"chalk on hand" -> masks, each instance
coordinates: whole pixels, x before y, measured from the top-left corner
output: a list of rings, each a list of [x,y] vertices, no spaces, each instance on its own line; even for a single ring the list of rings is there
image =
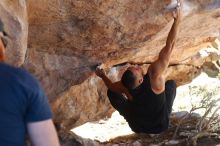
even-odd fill
[[[181,3],[176,1],[178,0],[172,0],[172,2],[165,8],[167,12],[168,11],[174,11],[178,6],[179,8],[181,4],[179,4]]]
[[[102,69],[104,68],[102,67],[104,67],[102,63],[100,63],[90,66],[91,71],[92,70],[96,70],[97,68]]]

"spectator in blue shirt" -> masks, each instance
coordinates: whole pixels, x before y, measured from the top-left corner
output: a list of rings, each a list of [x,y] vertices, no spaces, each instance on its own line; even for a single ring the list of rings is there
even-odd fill
[[[0,146],[25,146],[26,135],[28,135],[31,141],[34,146],[59,146],[58,137],[54,125],[52,121],[52,114],[46,97],[37,80],[30,75],[27,71],[5,64],[4,61],[5,56],[4,55],[5,49],[4,44],[1,36],[0,41],[0,102]],[[0,34],[3,36],[3,33]]]

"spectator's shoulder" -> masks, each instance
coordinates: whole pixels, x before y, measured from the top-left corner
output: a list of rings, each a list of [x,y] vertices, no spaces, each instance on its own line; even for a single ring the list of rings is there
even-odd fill
[[[39,86],[39,84],[37,80],[25,69],[16,67],[6,64],[2,64],[2,67],[3,73],[4,71],[6,75],[7,73],[7,77],[15,83],[19,84],[26,87],[27,88],[31,89],[32,87],[32,89],[40,87]]]
[[[25,69],[19,68],[17,68],[17,80],[18,80],[23,84],[25,85],[23,86],[27,86],[27,88],[33,89],[33,90],[37,88],[39,88],[40,84],[39,86],[39,83],[35,77]]]

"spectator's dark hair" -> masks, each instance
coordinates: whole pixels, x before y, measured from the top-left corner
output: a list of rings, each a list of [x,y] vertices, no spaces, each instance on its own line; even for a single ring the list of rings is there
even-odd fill
[[[4,25],[1,19],[0,20],[0,32],[2,32],[4,36],[7,36],[6,32],[4,30]],[[4,46],[5,47],[6,47],[8,42],[7,41],[4,37],[1,38]]]
[[[132,71],[128,70],[126,70],[123,74],[121,80],[122,84],[128,89],[132,89],[135,88],[135,83],[136,77],[133,73]]]
[[[1,20],[0,18],[0,32],[3,32],[4,30],[4,25],[2,21]]]

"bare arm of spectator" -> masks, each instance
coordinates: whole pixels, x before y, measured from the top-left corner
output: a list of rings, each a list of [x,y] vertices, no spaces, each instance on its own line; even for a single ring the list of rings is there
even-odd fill
[[[29,135],[33,146],[60,146],[57,134],[53,123],[51,119],[48,120],[37,122],[28,123],[27,127],[28,133]]]

